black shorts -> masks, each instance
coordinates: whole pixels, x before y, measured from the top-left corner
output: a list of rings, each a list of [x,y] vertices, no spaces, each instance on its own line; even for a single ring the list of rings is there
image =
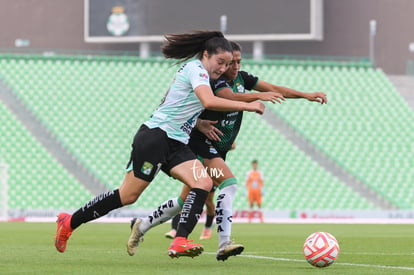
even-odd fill
[[[192,134],[190,138],[188,146],[189,146],[192,151],[196,154],[198,158],[207,159],[211,159],[219,157],[225,160],[227,152],[220,151],[215,148],[212,144],[211,140],[210,140],[206,137],[204,135],[198,134]]]
[[[172,139],[167,136],[166,132],[159,128],[150,129],[143,123],[134,137],[130,159],[127,165],[127,170],[133,169],[135,177],[151,182],[159,171],[160,169],[168,175],[170,170],[177,165],[189,160],[195,160],[196,156],[187,145]]]

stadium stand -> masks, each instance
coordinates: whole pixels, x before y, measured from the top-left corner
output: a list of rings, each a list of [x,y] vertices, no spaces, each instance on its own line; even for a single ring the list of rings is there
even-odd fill
[[[414,177],[414,113],[395,89],[381,70],[355,64],[351,67],[330,65],[331,66],[280,66],[276,67],[266,66],[259,67],[247,64],[244,68],[254,68],[256,74],[261,75],[270,82],[304,91],[325,91],[329,96],[329,104],[317,109],[310,103],[294,101],[278,106],[269,106],[273,111],[282,117],[317,147],[377,193],[386,198],[401,209],[412,209],[414,205],[414,189],[412,185]]]
[[[165,92],[176,68],[172,63],[157,59],[139,59],[132,57],[107,57],[63,56],[55,57],[2,55],[0,59],[0,74],[3,80],[66,148],[109,188],[116,188],[122,181],[124,167],[129,156],[131,140],[140,123],[146,120],[159,103]],[[284,61],[283,64],[246,62],[243,68],[267,81],[305,91],[323,90],[328,93],[330,104],[323,106],[298,100],[290,100],[280,105],[268,106],[319,148],[376,191],[401,208],[413,207],[413,190],[408,181],[413,178],[412,164],[413,117],[381,71],[371,69],[364,65],[344,65],[340,63],[294,62]],[[245,114],[245,121],[238,139],[236,151],[229,153],[228,162],[240,183],[235,209],[247,209],[247,201],[243,186],[246,172],[250,169],[251,158],[260,159],[260,168],[265,174],[266,192],[263,209],[376,209],[374,205],[342,183],[287,140],[255,114]],[[59,185],[62,199],[56,202],[52,199],[41,201],[49,208],[76,208],[92,196],[53,161],[50,169],[36,169],[37,178],[49,175],[51,171],[59,171],[59,177],[49,177],[49,182],[42,179],[31,182],[38,187],[40,181],[50,186]],[[138,204],[139,208],[153,208],[161,201],[178,194],[182,185],[161,173]],[[12,128],[4,128],[10,136],[2,139],[12,143],[7,146],[1,146],[6,161],[14,164],[21,159],[23,147],[13,141],[16,133]],[[48,152],[39,147],[32,159],[45,161]],[[19,170],[11,171],[11,184],[25,188],[16,175]],[[21,127],[9,112],[6,120],[16,127]],[[10,190],[10,196],[18,201],[19,192]],[[79,190],[74,202],[69,197],[74,194],[71,190]],[[392,148],[395,152],[384,151],[382,147]],[[376,143],[375,137],[381,137],[381,143]],[[383,106],[390,111],[384,115]],[[8,114],[3,106],[2,114]],[[389,147],[387,141],[395,145]],[[31,207],[16,205],[12,207]]]
[[[242,129],[237,142],[236,151],[228,153],[228,163],[238,177],[241,184],[244,184],[245,176],[250,169],[250,164],[253,159],[260,159],[259,169],[264,173],[265,185],[264,208],[277,209],[373,209],[373,205],[361,197],[317,164],[307,155],[298,149],[271,127],[264,122],[261,117],[254,114],[245,114]],[[247,208],[247,203],[243,197],[246,197],[244,188],[239,188],[240,199],[238,207]]]
[[[38,143],[5,106],[1,101],[0,104],[0,115],[1,119],[0,130],[0,154],[5,162],[9,164],[9,169],[8,173],[10,177],[8,181],[9,203],[9,208],[25,211],[29,209],[33,210],[40,209],[52,210],[53,209],[71,209],[75,207],[79,204],[79,200],[86,200],[90,198],[91,194],[51,157],[47,150]]]
[[[1,74],[3,79],[16,94],[41,121],[45,124],[60,143],[69,149],[77,160],[81,162],[103,182],[111,189],[119,186],[123,177],[123,171],[129,156],[130,149],[129,145],[140,123],[146,120],[152,111],[156,108],[165,92],[171,77],[156,77],[161,71],[166,75],[172,63],[153,64],[154,62],[137,62],[133,59],[99,58],[94,59],[69,57],[61,58],[43,58],[39,56],[21,56],[16,58],[8,57],[1,59]],[[161,174],[158,180],[165,182],[166,188],[159,184],[151,185],[148,192],[158,193],[161,200],[166,199],[179,192],[181,185],[177,184],[171,184],[172,180]],[[153,208],[158,201],[150,200],[140,202],[140,208]],[[91,197],[78,201],[77,207]],[[14,181],[12,172],[10,181]],[[174,193],[170,190],[175,188]]]

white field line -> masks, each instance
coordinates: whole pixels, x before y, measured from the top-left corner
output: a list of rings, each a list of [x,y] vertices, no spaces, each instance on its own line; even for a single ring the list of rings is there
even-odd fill
[[[382,269],[404,270],[414,271],[414,267],[398,266],[374,265],[376,264],[363,264],[347,263],[335,262],[334,265],[354,266],[359,267],[364,267]],[[304,260],[295,259],[283,258],[264,256],[253,255],[243,254],[244,255],[239,255],[236,257],[242,257],[247,258],[258,259],[275,261],[296,262],[306,263],[306,261]],[[205,252],[205,254],[215,254],[217,253],[209,252]]]
[[[382,256],[409,256],[414,255],[414,251],[413,253],[388,253],[368,252],[351,252],[349,253],[341,251],[340,253],[341,255],[345,254],[350,255],[363,255]],[[279,255],[301,255],[303,254],[299,252],[279,251],[273,251],[272,254]],[[259,252],[249,252],[249,254],[253,255],[255,254],[259,254]]]

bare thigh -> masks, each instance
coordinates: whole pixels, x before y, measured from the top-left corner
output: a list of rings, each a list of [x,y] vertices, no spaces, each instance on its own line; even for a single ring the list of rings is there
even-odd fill
[[[234,176],[230,169],[222,158],[214,158],[212,159],[204,159],[203,162],[204,166],[207,167],[207,170],[203,169],[206,171],[211,175],[212,175],[211,179],[212,179],[215,186],[219,186],[221,182],[222,182],[226,179],[234,177]],[[180,197],[183,201],[185,200],[191,188],[187,185],[185,185],[182,190]],[[211,188],[210,190],[207,191],[211,191]],[[214,207],[214,202],[213,205]]]
[[[193,188],[197,188],[205,190],[209,192],[212,187],[212,181],[210,177],[206,172],[202,164],[199,160],[195,159],[196,160],[190,160],[182,163],[172,168],[170,171],[171,176],[179,180],[185,184],[189,189]]]

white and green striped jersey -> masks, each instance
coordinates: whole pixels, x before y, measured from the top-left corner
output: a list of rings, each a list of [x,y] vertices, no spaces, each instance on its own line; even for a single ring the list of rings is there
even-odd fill
[[[204,109],[199,99],[193,90],[200,85],[206,85],[210,86],[208,73],[203,66],[200,60],[194,60],[182,65],[176,74],[174,80],[159,107],[155,110],[150,119],[146,122],[144,124],[151,128],[159,127],[167,133],[168,137],[186,144],[188,143],[190,132],[194,128],[197,118]]]

